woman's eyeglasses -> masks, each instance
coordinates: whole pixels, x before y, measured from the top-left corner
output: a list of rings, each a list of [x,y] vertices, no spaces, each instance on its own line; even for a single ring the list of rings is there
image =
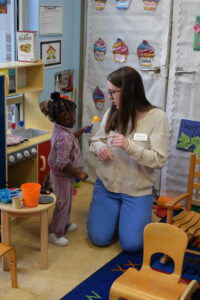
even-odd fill
[[[110,97],[114,96],[112,95],[118,92],[120,92],[120,90],[107,90],[107,91],[108,96],[112,96]]]

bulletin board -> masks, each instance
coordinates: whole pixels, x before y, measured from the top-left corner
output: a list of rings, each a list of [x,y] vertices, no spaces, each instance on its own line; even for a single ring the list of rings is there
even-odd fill
[[[151,1],[129,1],[117,1],[113,0],[107,1],[99,1],[89,0],[87,10],[87,28],[86,55],[84,75],[83,106],[83,126],[90,123],[94,115],[98,115],[101,120],[106,110],[110,107],[110,102],[106,95],[106,79],[109,73],[123,66],[127,65],[136,69],[142,76],[146,92],[147,99],[153,104],[165,110],[166,96],[167,70],[169,47],[169,36],[170,28],[171,8],[172,0],[166,1],[162,0],[158,1],[152,1],[152,6],[149,5]],[[85,164],[85,168],[89,175],[89,181],[94,182],[96,177],[95,172],[97,160],[94,155],[90,153],[88,144],[92,134],[88,134],[83,136],[82,145],[82,152]],[[146,45],[151,52],[151,56],[145,58],[140,55],[140,49]],[[92,135],[97,131],[100,123],[96,123],[93,128]],[[117,52],[121,46],[121,52]]]

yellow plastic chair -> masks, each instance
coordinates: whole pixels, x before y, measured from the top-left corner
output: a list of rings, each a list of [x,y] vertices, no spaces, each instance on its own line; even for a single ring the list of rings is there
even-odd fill
[[[16,259],[16,253],[15,248],[12,247],[4,244],[2,243],[0,243],[0,257],[2,257],[4,255],[8,255],[9,261],[10,271],[11,275],[11,279],[12,287],[16,288],[18,287],[17,282],[17,276]]]
[[[144,230],[144,242],[143,263],[141,269],[130,268],[114,281],[111,287],[109,300],[117,300],[121,299],[132,300],[178,300],[182,296],[188,285],[184,283],[179,283],[181,275],[184,256],[188,241],[188,238],[185,232],[173,225],[164,223],[151,223],[146,226]],[[171,257],[174,263],[174,271],[170,274],[160,272],[152,269],[150,264],[152,255],[156,253],[163,253]]]

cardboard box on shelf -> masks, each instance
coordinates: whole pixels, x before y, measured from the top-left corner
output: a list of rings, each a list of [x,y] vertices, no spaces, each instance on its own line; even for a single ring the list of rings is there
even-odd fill
[[[38,61],[37,42],[37,31],[17,31],[17,49],[18,61],[29,62],[35,62],[37,59]]]

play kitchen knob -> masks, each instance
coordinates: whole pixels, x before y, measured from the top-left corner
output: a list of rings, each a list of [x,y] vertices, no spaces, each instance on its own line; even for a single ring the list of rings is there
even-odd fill
[[[22,153],[17,153],[16,156],[18,160],[22,159],[23,157]]]
[[[30,152],[27,150],[24,151],[24,156],[26,157],[30,157]]]
[[[34,154],[32,155],[37,154],[37,149],[33,148],[29,151],[31,151],[31,154]]]
[[[9,161],[10,163],[14,163],[15,161],[15,157],[12,155],[9,156]]]

